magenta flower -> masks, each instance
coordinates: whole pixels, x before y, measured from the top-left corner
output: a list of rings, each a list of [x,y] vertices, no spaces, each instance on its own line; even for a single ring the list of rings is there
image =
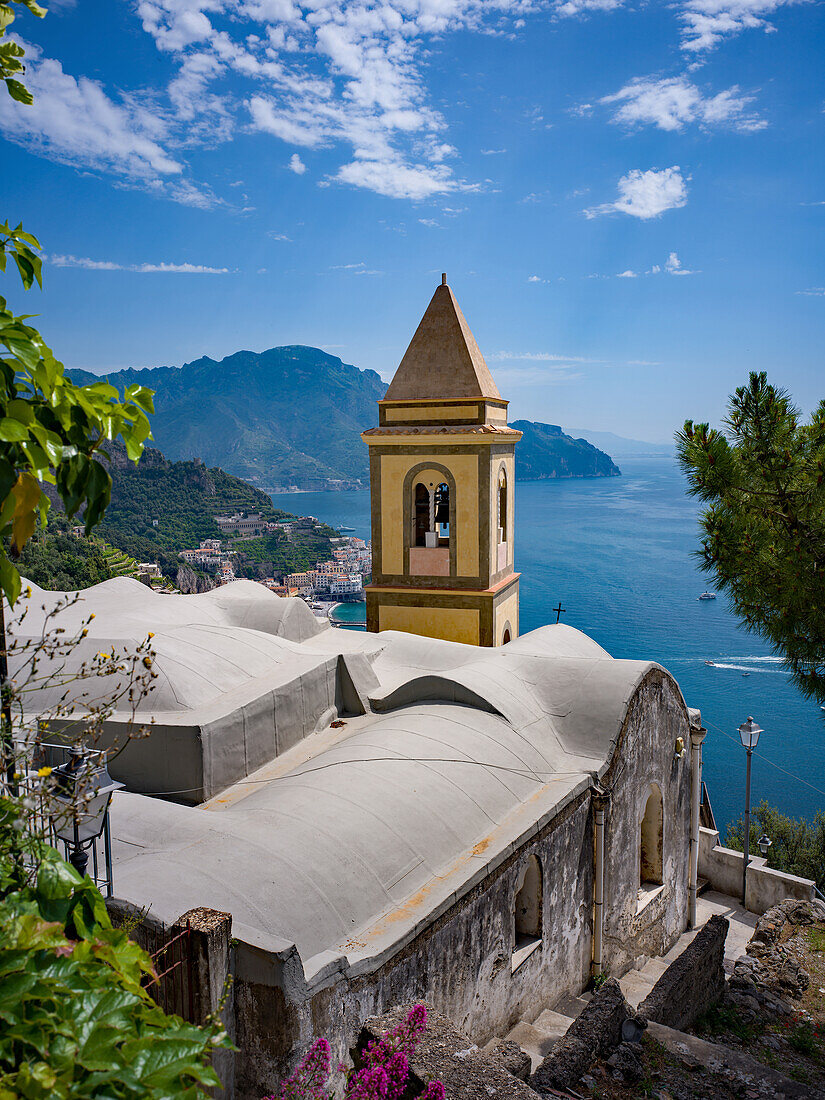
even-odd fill
[[[362,1054],[362,1067],[350,1071],[346,1081],[344,1094],[347,1100],[401,1100],[408,1084],[410,1072],[409,1061],[421,1036],[427,1027],[427,1015],[425,1005],[416,1005],[398,1025],[379,1038],[368,1043]],[[331,1058],[330,1046],[326,1039],[320,1037],[312,1044],[304,1058],[292,1075],[282,1082],[280,1092],[263,1100],[329,1100],[326,1088],[330,1074]],[[443,1084],[437,1080],[429,1083],[418,1100],[446,1100]],[[339,1063],[338,1070],[344,1072],[346,1068]]]

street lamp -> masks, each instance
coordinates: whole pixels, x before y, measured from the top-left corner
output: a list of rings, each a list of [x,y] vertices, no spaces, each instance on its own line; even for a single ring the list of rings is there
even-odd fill
[[[758,846],[763,857],[767,858],[769,848],[772,846],[772,841],[764,832],[757,842]]]
[[[744,837],[742,904],[746,909],[746,895],[747,873],[749,858],[750,799],[751,773],[751,762],[752,754],[758,743],[759,736],[763,731],[750,715],[746,722],[739,726],[739,733],[742,744],[747,753]]]
[[[52,793],[55,805],[51,815],[55,835],[66,844],[69,861],[81,876],[85,874],[88,861],[88,854],[108,824],[108,812],[113,792],[124,786],[110,778],[103,755],[98,753],[98,761],[93,761],[91,752],[80,745],[69,748],[67,761],[52,772],[55,783]],[[111,859],[107,828],[107,888],[111,895]],[[97,858],[95,853],[95,870],[97,865]]]

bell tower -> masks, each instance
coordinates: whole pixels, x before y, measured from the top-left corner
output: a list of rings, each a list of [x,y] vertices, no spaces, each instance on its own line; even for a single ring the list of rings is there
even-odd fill
[[[370,458],[373,566],[372,582],[367,588],[367,629],[376,632],[389,629],[483,646],[498,646],[518,637],[519,574],[514,571],[514,448],[522,433],[507,426],[507,401],[503,400],[444,274],[379,407],[379,426],[362,433]]]

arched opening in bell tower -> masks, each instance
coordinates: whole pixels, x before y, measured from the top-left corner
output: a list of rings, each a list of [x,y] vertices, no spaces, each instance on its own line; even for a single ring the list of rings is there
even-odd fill
[[[419,483],[415,486],[414,495],[413,538],[412,546],[423,547],[427,545],[426,535],[431,529],[431,492],[423,483]]]
[[[440,483],[435,490],[435,528],[437,535],[437,546],[442,547],[449,547],[450,543],[450,489],[448,483]]]
[[[507,541],[508,518],[507,481],[505,470],[502,467],[499,471],[498,486],[498,521],[499,535],[498,540],[500,544]]]

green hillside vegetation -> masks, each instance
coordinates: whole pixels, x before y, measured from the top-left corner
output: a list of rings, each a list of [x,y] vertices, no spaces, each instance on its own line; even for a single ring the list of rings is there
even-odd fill
[[[516,447],[516,480],[532,480],[554,478],[586,478],[612,476],[620,476],[621,471],[609,456],[583,439],[575,439],[565,434],[559,426],[521,420],[512,422],[510,426],[523,432],[523,437]]]
[[[71,525],[64,515],[52,509],[47,527],[43,528],[39,526],[24,548],[16,564],[21,575],[41,588],[60,591],[73,591],[89,587],[115,575],[110,566],[103,548],[98,543],[82,538],[77,538],[71,534]]]
[[[243,552],[238,573],[254,579],[314,569],[318,561],[330,560],[332,547],[329,540],[338,534],[335,530],[323,524],[317,529],[313,526],[295,528],[289,537],[281,532],[252,539],[246,539],[235,544],[234,548]]]
[[[170,462],[158,451],[147,447],[137,467],[126,459],[125,450],[109,447],[113,484],[111,502],[99,530],[101,537],[141,562],[158,562],[164,575],[174,580],[181,563],[178,551],[197,547],[204,538],[226,539],[215,521],[215,515],[258,514],[268,521],[295,521],[299,517],[274,507],[269,495],[219,468],[208,469],[199,461]],[[300,571],[331,555],[330,539],[338,533],[329,527],[316,530],[312,524],[297,527],[290,536],[280,531],[262,538],[233,540],[232,548],[239,551],[237,575],[258,578],[279,573]]]
[[[285,346],[258,353],[240,351],[218,362],[206,357],[178,368],[164,367],[114,372],[108,378],[118,388],[136,382],[155,390],[152,430],[157,447],[171,459],[199,459],[268,488],[295,486],[308,490],[368,486],[368,455],[360,433],[377,423],[377,401],[384,396],[386,385],[375,371],[361,370],[314,347]],[[608,455],[581,439],[574,440],[557,426],[517,421],[525,436],[516,450],[516,479],[617,476],[620,472]],[[97,377],[83,371],[72,371],[75,381],[90,382]]]

